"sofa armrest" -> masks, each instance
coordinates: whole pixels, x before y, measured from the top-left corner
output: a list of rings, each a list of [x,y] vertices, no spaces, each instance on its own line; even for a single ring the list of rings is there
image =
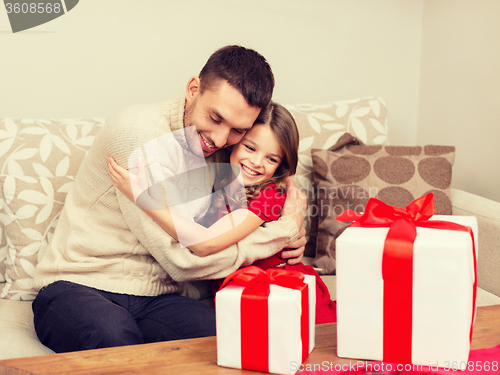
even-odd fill
[[[474,216],[478,219],[479,230],[478,249],[479,253],[478,258],[478,286],[483,289],[496,295],[500,296],[500,264],[500,203],[486,198],[482,197],[457,189],[451,189],[452,211],[453,215],[459,215]]]

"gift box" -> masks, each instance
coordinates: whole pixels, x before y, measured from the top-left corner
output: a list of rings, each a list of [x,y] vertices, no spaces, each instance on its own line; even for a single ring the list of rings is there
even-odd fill
[[[475,217],[434,215],[434,197],[430,194],[414,201],[405,209],[389,206],[376,199],[369,200],[363,215],[348,213],[339,219],[345,221],[356,220],[336,239],[337,283],[337,347],[339,357],[353,358],[444,367],[453,363],[467,363],[475,311],[476,285],[477,233],[478,225]]]
[[[219,366],[282,374],[293,374],[314,347],[315,341],[315,277],[297,272],[274,268],[265,271],[255,266],[250,266],[235,272],[226,278],[216,296],[217,362]]]

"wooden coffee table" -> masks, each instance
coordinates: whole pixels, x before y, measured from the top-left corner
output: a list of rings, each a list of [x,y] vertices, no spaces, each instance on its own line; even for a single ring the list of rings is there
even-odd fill
[[[28,375],[33,374],[80,374],[84,375],[95,374],[198,374],[249,374],[255,372],[219,367],[216,363],[216,337],[211,337],[102,349],[6,360],[0,361],[0,374]],[[472,343],[472,349],[488,348],[500,345],[500,305],[491,306],[478,308]],[[303,364],[320,365],[324,363],[333,364],[347,364],[357,361],[336,357],[336,323],[316,325],[316,347]]]

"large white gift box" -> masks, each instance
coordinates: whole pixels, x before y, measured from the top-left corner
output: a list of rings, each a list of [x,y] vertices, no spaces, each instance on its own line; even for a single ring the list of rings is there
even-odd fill
[[[243,302],[244,294],[254,294],[245,290],[245,286],[230,284],[224,287],[216,293],[217,362],[219,366],[284,374],[294,374],[307,355],[313,350],[315,343],[315,310],[316,300],[315,277],[310,275],[304,275],[303,285],[299,290],[274,284],[269,285],[269,295],[265,297],[264,308],[253,307],[251,311],[243,311],[242,306],[253,306],[250,297],[250,302]],[[307,309],[308,319],[302,321],[303,309]],[[307,289],[308,299],[304,302],[302,289]]]
[[[475,311],[475,289],[476,281],[474,252],[471,235],[465,231],[436,229],[416,226],[417,233],[413,247],[413,279],[410,288],[411,308],[409,313],[410,317],[410,362],[414,364],[450,367],[452,363],[467,363],[470,349],[470,338]],[[337,283],[337,345],[339,357],[398,362],[386,357],[384,353],[384,345],[398,347],[404,340],[397,328],[406,312],[400,310],[391,321],[391,327],[397,327],[392,336],[397,338],[391,343],[384,342],[384,281],[382,273],[382,264],[384,245],[389,228],[371,228],[350,226],[336,239]],[[441,220],[470,227],[474,235],[476,260],[478,249],[477,245],[478,225],[475,217],[434,215],[429,221]]]

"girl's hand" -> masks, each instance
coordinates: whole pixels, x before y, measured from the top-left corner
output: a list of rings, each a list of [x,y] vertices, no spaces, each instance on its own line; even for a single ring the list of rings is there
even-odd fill
[[[133,176],[130,175],[129,171],[118,165],[112,157],[108,157],[108,167],[111,179],[115,187],[116,187],[129,199],[135,203],[138,195],[148,188],[148,184],[145,172],[145,168],[142,160],[138,160],[138,174]],[[131,176],[133,179],[133,187],[131,181]]]
[[[107,157],[108,164],[108,168],[110,175],[112,181],[115,187],[116,187],[129,199],[135,202],[134,196],[131,185],[130,180],[130,176],[129,171],[125,169],[118,165],[112,157]]]

